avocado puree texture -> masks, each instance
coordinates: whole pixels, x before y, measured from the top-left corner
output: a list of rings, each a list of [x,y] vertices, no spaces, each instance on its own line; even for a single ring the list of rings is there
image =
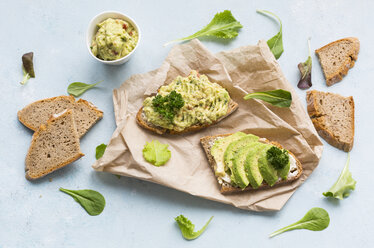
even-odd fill
[[[279,179],[279,177],[286,179],[290,169],[290,162],[278,171],[267,159],[267,152],[273,145],[261,141],[263,140],[253,134],[245,134],[241,132],[238,132],[226,137],[217,139],[212,146],[211,153],[216,162],[215,173],[218,178],[219,182],[225,182],[244,189],[249,185],[253,188],[258,188],[264,181],[272,187]]]
[[[135,47],[138,41],[138,33],[132,25],[124,20],[109,18],[97,25],[99,29],[93,38],[91,45],[91,49],[93,54],[97,57],[103,60],[110,61],[119,59],[129,54]]]
[[[155,96],[146,98],[143,103],[143,112],[145,119],[153,125],[168,129],[170,130],[181,131],[195,124],[209,124],[217,120],[226,114],[228,110],[228,104],[230,100],[229,93],[222,87],[219,84],[210,82],[208,78],[204,75],[199,75],[198,72],[193,70],[188,77],[179,76],[169,84],[161,87],[159,90],[158,95],[164,96],[169,95],[171,91],[175,91],[181,95],[185,104],[176,114],[171,122],[154,110],[152,103]]]

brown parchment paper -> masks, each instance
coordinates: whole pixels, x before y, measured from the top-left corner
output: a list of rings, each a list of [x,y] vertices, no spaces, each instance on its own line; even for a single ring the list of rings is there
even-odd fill
[[[245,46],[229,51],[221,52],[215,55],[208,50],[196,39],[188,43],[174,46],[160,68],[147,73],[134,75],[124,82],[119,89],[113,91],[114,108],[117,127],[102,158],[96,161],[92,168],[96,170],[146,180],[179,190],[193,195],[228,204],[243,209],[257,211],[269,211],[280,210],[296,189],[312,172],[317,166],[323,150],[322,144],[304,108],[292,87],[286,80],[265,41],[261,41],[256,45]],[[199,141],[202,136],[230,133],[237,131],[245,131],[278,142],[286,148],[294,153],[301,162],[304,170],[301,178],[293,183],[268,189],[230,195],[222,195],[215,177],[209,165]],[[135,116],[145,97],[155,93],[161,85],[169,83],[178,75],[187,76],[191,70],[197,70],[202,74],[207,75],[211,81],[219,83],[229,91],[230,95],[239,105],[239,109],[234,113],[217,124],[197,132],[180,135],[157,135],[143,129],[136,124]],[[258,100],[243,100],[243,96],[248,92],[265,91],[279,88],[287,90],[292,93],[293,100],[290,108],[279,108]],[[168,163],[161,167],[156,167],[146,162],[142,155],[142,150],[146,142],[154,139],[169,145],[172,156]]]

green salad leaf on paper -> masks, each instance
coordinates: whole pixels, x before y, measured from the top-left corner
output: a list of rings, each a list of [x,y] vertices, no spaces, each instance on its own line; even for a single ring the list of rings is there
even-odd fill
[[[328,212],[322,208],[318,208],[316,207],[309,210],[302,219],[290,225],[280,229],[274,232],[269,236],[270,238],[287,231],[298,229],[305,229],[313,231],[321,231],[328,227],[330,222],[330,220]]]
[[[186,217],[182,215],[177,216],[175,219],[181,231],[183,237],[188,240],[192,240],[198,238],[206,229],[209,224],[213,218],[213,216],[209,219],[205,225],[198,231],[195,232],[194,229],[195,229],[195,225]]]
[[[214,36],[220,38],[228,39],[235,38],[238,34],[238,30],[243,27],[234,17],[229,9],[224,11],[216,14],[209,24],[199,31],[189,36],[171,41],[164,44],[166,46],[174,42],[190,40],[196,38],[203,36]]]
[[[280,89],[276,90],[274,90],[261,92],[257,92],[248,94],[244,97],[245,100],[252,99],[257,99],[262,100],[271,104],[278,107],[290,107],[292,102],[292,97],[291,92]]]
[[[22,63],[23,79],[20,83],[23,85],[27,83],[27,81],[31,78],[35,78],[35,75],[33,63],[33,52],[31,52],[24,54],[22,57]]]
[[[95,156],[97,160],[101,158],[103,156],[107,146],[106,144],[101,144],[96,147],[96,152]]]
[[[93,84],[87,84],[80,82],[74,82],[69,85],[67,89],[68,94],[72,95],[76,97],[78,97],[82,95],[83,93],[101,83],[103,81],[98,82]]]
[[[342,199],[347,197],[350,195],[350,191],[355,189],[356,182],[352,177],[352,175],[349,169],[350,154],[348,152],[348,157],[345,165],[344,168],[339,177],[332,187],[326,192],[323,193],[324,196],[329,197],[333,197],[342,200]]]
[[[81,190],[72,190],[61,188],[59,190],[69,195],[84,208],[89,215],[94,216],[99,215],[103,210],[105,206],[105,199],[102,194],[96,191],[87,189]]]
[[[278,33],[267,41],[267,43],[271,51],[277,60],[280,57],[284,50],[283,48],[282,31],[282,23],[279,17],[275,14],[269,11],[265,10],[257,10],[257,12],[266,15],[270,15],[278,20],[278,21],[280,25],[280,29]]]
[[[158,140],[154,140],[150,142],[146,142],[146,144],[144,147],[143,152],[143,156],[146,161],[156,166],[160,166],[165,164],[171,157],[171,152],[168,148],[168,146],[169,145],[160,143]]]
[[[298,66],[298,68],[300,72],[300,79],[298,83],[297,87],[301,89],[307,89],[311,87],[312,85],[311,79],[312,65],[311,51],[310,38],[308,40],[308,44],[309,52],[307,60],[303,63],[299,63]]]

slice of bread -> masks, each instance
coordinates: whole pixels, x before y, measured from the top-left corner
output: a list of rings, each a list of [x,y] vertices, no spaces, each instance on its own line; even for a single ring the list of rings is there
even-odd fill
[[[228,134],[219,135],[211,136],[207,136],[200,138],[200,142],[205,152],[208,159],[209,165],[210,165],[220,187],[221,194],[227,194],[236,193],[267,188],[272,188],[278,185],[282,185],[297,180],[301,176],[303,169],[300,161],[296,157],[293,153],[289,152],[289,154],[295,158],[296,164],[296,168],[290,168],[290,171],[287,177],[287,180],[279,179],[272,187],[268,185],[265,181],[256,189],[252,188],[250,185],[243,189],[239,188],[240,187],[235,187],[230,184],[219,179],[215,174],[214,168],[217,166],[215,160],[211,154],[211,148],[216,140],[228,136],[232,133]],[[266,139],[261,138],[262,142],[271,144],[279,148],[284,149],[281,145],[275,142],[271,142]]]
[[[173,134],[180,134],[199,130],[215,124],[217,123],[231,114],[238,108],[238,104],[231,99],[228,105],[228,110],[226,114],[214,122],[205,124],[196,124],[191,126],[187,128],[182,131],[169,130],[161,127],[156,126],[148,122],[147,121],[143,112],[143,107],[140,108],[136,116],[136,120],[139,125],[144,128],[153,132],[160,134],[166,134],[164,133]]]
[[[346,97],[337,94],[313,90],[307,92],[307,107],[308,113],[319,135],[326,140],[329,144],[342,150],[348,152],[352,149],[354,141],[354,101],[352,96]]]
[[[50,118],[46,123],[41,125],[39,129],[33,134],[32,140],[25,162],[26,165],[25,170],[27,179],[32,180],[40,178],[84,156],[80,149],[79,137],[75,125],[73,111],[70,109]]]
[[[76,122],[76,125],[79,137],[84,136],[91,127],[98,121],[103,117],[103,112],[97,109],[94,105],[89,102],[82,99],[75,101],[75,98],[72,96],[60,96],[41,100],[31,103],[18,112],[19,121],[29,128],[35,131],[43,124],[53,115],[61,112],[67,109],[72,109],[74,114],[74,118]]]
[[[345,75],[347,74],[349,69],[353,67],[357,58],[359,51],[360,47],[360,43],[358,39],[354,37],[349,37],[332,42],[316,50],[315,52],[317,55],[321,64],[327,85],[330,86],[342,80]]]

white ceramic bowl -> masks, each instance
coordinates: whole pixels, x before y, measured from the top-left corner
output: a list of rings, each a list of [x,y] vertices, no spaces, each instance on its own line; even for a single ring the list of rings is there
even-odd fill
[[[141,32],[138,26],[133,19],[119,12],[113,11],[106,11],[97,15],[90,21],[86,36],[86,44],[89,52],[93,58],[102,63],[112,65],[119,65],[124,63],[128,61],[138,47],[141,37]],[[91,49],[91,45],[92,39],[96,33],[98,29],[97,24],[101,23],[102,22],[108,18],[121,19],[126,21],[133,25],[133,27],[137,30],[138,34],[138,41],[134,49],[127,55],[119,59],[110,61],[106,61],[98,58],[92,53]]]

